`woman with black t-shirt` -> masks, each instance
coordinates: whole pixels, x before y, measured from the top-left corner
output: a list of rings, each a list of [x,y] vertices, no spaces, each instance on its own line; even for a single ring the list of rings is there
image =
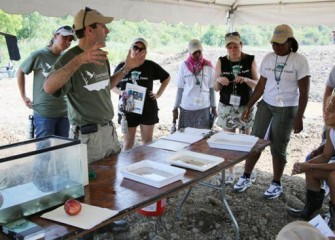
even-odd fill
[[[218,108],[218,116],[217,125],[225,131],[234,132],[238,129],[244,133],[250,134],[253,123],[254,113],[251,113],[245,122],[240,122],[241,116],[258,81],[257,67],[254,56],[246,54],[242,52],[242,43],[241,38],[238,32],[234,32],[225,34],[225,44],[228,53],[225,57],[220,57],[216,65],[215,73],[214,90],[220,92],[220,98]],[[234,179],[233,172],[233,168],[229,169],[230,174],[226,177],[226,183],[233,183]]]

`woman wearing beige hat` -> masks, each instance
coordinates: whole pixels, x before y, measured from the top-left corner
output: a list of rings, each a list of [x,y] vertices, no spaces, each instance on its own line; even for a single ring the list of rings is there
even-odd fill
[[[216,111],[215,94],[213,88],[214,74],[214,70],[210,61],[204,59],[202,52],[204,51],[201,42],[197,39],[192,39],[189,43],[188,47],[189,53],[189,57],[180,66],[178,75],[175,82],[177,87],[177,91],[175,103],[173,111],[173,118],[178,120],[178,108],[180,112],[178,128],[184,128],[189,127],[206,129],[210,129],[212,125],[210,114],[214,117],[216,117]]]
[[[242,41],[239,32],[232,32],[225,35],[225,44],[227,51],[227,55],[219,58],[216,65],[215,74],[214,90],[220,92],[220,99],[218,107],[218,116],[217,125],[221,127],[224,131],[235,132],[239,129],[248,134],[250,133],[253,122],[253,118],[254,114],[250,114],[248,118],[243,122],[240,121],[240,116],[245,109],[251,95],[258,81],[257,67],[254,56],[247,54],[242,51]],[[226,178],[226,183],[233,183],[234,179],[233,168],[231,168]]]
[[[271,41],[273,52],[267,54],[264,58],[260,67],[260,79],[243,113],[242,120],[246,120],[253,108],[255,103],[262,97],[262,100],[258,102],[254,125],[251,134],[264,140],[267,132],[269,133],[270,146],[273,165],[273,179],[263,196],[267,199],[271,199],[279,197],[283,191],[281,183],[281,179],[286,162],[286,151],[291,134],[292,128],[295,133],[300,133],[303,129],[303,117],[308,99],[310,76],[309,64],[305,56],[297,53],[299,47],[298,43],[294,37],[292,28],[288,25],[282,24],[275,28]],[[251,186],[250,176],[261,154],[261,153],[246,159],[244,173],[234,187],[235,192],[242,192]]]

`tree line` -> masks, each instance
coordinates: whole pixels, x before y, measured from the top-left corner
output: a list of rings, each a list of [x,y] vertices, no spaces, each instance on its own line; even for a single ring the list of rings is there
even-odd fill
[[[114,21],[108,26],[110,30],[107,41],[107,46],[112,54],[109,54],[111,62],[116,62],[122,59],[131,42],[135,37],[142,36],[148,40],[151,49],[162,51],[175,51],[179,49],[184,49],[190,39],[197,38],[201,40],[205,45],[210,46],[224,47],[224,36],[228,31],[228,26],[223,24],[203,26],[195,23],[194,25],[176,24],[170,24],[165,22],[157,23],[149,23],[148,21],[132,22],[123,20]],[[58,17],[46,17],[36,12],[26,15],[22,15],[8,14],[0,10],[0,32],[16,35],[18,39],[21,56],[24,58],[32,51],[47,45],[52,36],[52,33],[59,27],[63,25],[72,25],[74,17],[70,16]],[[293,25],[295,36],[301,45],[328,45],[333,43],[332,27],[323,25],[312,27],[297,26]],[[244,45],[253,46],[267,46],[271,37],[274,25],[255,26],[249,25],[235,26],[236,31],[240,32]],[[0,38],[0,52],[6,53],[6,48],[4,38]]]

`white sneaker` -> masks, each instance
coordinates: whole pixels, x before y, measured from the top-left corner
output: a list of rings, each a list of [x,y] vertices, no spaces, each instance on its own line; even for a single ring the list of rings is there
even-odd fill
[[[253,183],[256,181],[257,177],[257,173],[256,172],[252,172],[250,177],[250,181]]]
[[[246,178],[243,176],[241,176],[238,181],[234,186],[233,188],[235,192],[242,192],[244,191],[252,185],[252,181],[251,183],[250,178]]]
[[[233,184],[235,180],[235,178],[234,174],[227,174],[225,180],[225,184]]]
[[[269,188],[265,191],[263,196],[267,199],[273,199],[279,197],[283,191],[283,187],[279,185],[276,183],[271,183]]]

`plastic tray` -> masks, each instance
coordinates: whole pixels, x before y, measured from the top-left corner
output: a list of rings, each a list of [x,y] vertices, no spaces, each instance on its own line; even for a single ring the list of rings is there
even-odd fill
[[[212,136],[207,140],[208,144],[211,148],[215,148],[232,150],[241,151],[250,151],[254,147],[257,142],[259,138],[252,136],[243,134],[239,134],[224,132],[222,131]]]
[[[177,152],[169,157],[168,161],[173,165],[189,168],[195,170],[201,171],[205,171],[215,166],[224,161],[224,158],[217,157],[210,155],[209,155],[185,150]]]
[[[120,170],[123,176],[126,178],[152,186],[158,188],[165,186],[174,182],[182,179],[186,171],[187,170],[183,169],[167,165],[167,164],[160,163],[148,160],[142,160],[142,161],[129,165],[125,167]]]

